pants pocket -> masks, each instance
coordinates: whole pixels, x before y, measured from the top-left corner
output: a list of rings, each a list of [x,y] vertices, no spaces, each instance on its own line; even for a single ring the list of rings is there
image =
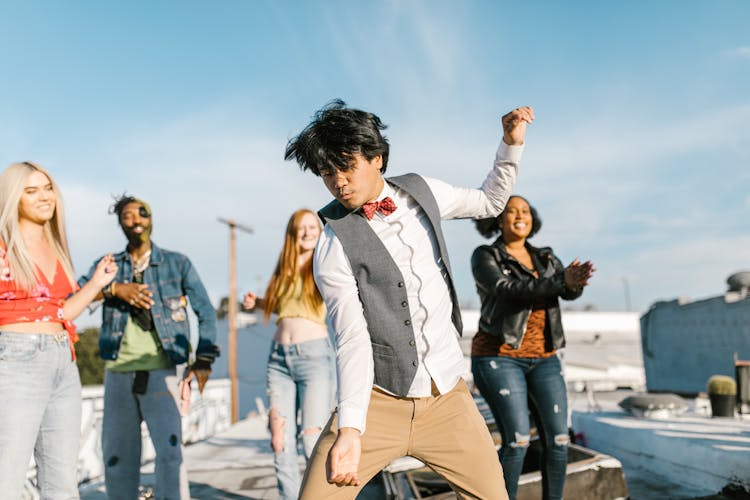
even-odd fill
[[[15,362],[27,362],[32,360],[38,355],[39,351],[38,347],[35,342],[25,341],[19,342],[15,341],[3,340],[0,334],[0,361]]]

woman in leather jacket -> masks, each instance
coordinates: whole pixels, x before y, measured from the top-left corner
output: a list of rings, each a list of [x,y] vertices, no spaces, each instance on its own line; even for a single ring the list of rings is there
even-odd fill
[[[490,237],[499,232],[500,236],[493,244],[478,247],[472,255],[472,268],[481,302],[479,329],[472,342],[472,371],[476,385],[489,405],[502,436],[500,455],[507,490],[511,500],[516,498],[519,478],[530,439],[529,410],[534,417],[543,449],[541,464],[544,499],[562,499],[566,473],[568,437],[566,387],[556,350],[565,346],[558,299],[573,300],[580,296],[594,270],[591,262],[580,263],[577,258],[565,268],[549,247],[536,248],[526,241],[541,229],[541,221],[535,209],[521,196],[512,196],[501,214],[495,218],[476,221],[477,228],[482,235]]]

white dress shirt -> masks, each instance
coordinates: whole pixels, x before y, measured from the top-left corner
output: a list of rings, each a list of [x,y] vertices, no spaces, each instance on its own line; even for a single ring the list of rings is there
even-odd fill
[[[377,211],[369,225],[384,244],[404,278],[419,362],[416,374],[408,392],[407,397],[426,397],[432,394],[432,380],[441,394],[451,390],[465,371],[465,364],[458,340],[458,334],[451,320],[452,304],[448,287],[443,277],[437,240],[426,213],[408,193],[386,182],[377,200],[390,196],[398,208],[388,217]],[[374,365],[370,337],[355,278],[342,245],[330,226],[326,224],[317,244],[313,261],[315,281],[326,304],[335,335],[337,357],[338,389],[338,427],[352,427],[364,432],[370,394],[374,381]],[[494,217],[502,211],[514,187],[523,146],[509,146],[501,142],[492,168],[480,189],[459,188],[436,179],[424,178],[437,202],[442,219]]]

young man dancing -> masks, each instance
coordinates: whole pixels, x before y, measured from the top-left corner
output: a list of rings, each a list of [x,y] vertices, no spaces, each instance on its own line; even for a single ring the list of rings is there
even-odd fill
[[[489,432],[462,378],[466,365],[457,339],[463,328],[441,224],[442,219],[494,217],[501,212],[511,193],[523,147],[526,125],[534,119],[531,107],[518,108],[502,117],[503,137],[492,168],[479,189],[458,188],[441,181],[413,174],[384,178],[389,156],[389,143],[380,133],[385,127],[376,115],[348,107],[341,101],[335,101],[317,112],[312,122],[287,145],[285,159],[295,159],[302,168],[320,176],[335,200],[318,212],[325,225],[314,255],[315,281],[325,301],[335,333],[339,388],[338,405],[317,444],[303,480],[300,499],[353,498],[375,474],[395,459],[407,455],[415,457],[446,478],[461,498],[507,499],[501,466]]]

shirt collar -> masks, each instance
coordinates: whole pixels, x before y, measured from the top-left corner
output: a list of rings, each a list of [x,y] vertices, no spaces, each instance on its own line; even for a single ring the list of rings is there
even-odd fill
[[[376,199],[378,202],[387,197],[390,197],[395,200],[395,190],[393,186],[386,181],[384,181],[384,186],[380,193]]]

